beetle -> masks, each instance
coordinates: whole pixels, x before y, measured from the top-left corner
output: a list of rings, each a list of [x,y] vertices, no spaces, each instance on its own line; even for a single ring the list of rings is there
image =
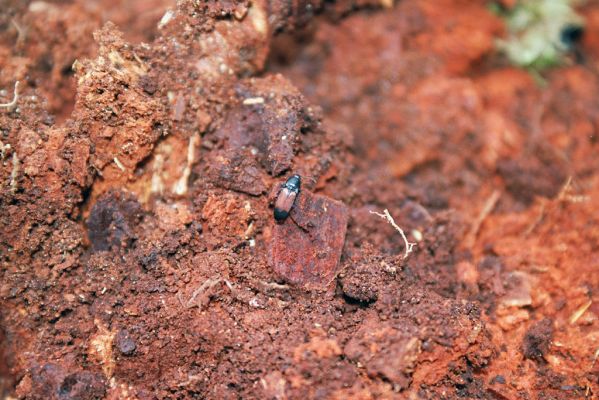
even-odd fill
[[[274,215],[275,220],[282,222],[288,217],[290,211],[294,204],[296,198],[299,193],[301,185],[301,179],[300,175],[295,174],[286,181],[279,193],[275,202]]]

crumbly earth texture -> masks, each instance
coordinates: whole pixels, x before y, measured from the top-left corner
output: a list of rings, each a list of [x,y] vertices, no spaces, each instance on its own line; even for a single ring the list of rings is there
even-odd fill
[[[586,19],[586,31],[576,56],[538,78],[507,64],[494,45],[505,29],[483,1],[437,0],[285,1],[281,0],[179,1],[5,1],[0,2],[0,119],[0,399],[591,399],[599,395],[599,29],[599,4],[589,1],[580,12]],[[302,189],[287,220],[275,223],[272,206],[281,185],[292,174],[302,175]],[[381,215],[386,208],[413,247],[406,256],[404,238]],[[10,105],[17,80],[17,101]]]

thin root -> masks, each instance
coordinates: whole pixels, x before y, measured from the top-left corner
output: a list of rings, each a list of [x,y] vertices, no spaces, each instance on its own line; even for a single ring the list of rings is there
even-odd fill
[[[571,194],[572,188],[572,176],[569,176],[556,198],[557,202],[562,202],[579,203],[586,202],[590,200],[590,196],[581,195],[577,195]]]
[[[290,288],[289,285],[276,283],[277,282],[273,282],[259,281],[258,283],[262,286],[264,290],[287,290]]]
[[[201,309],[205,302],[206,301],[205,296],[206,292],[210,291],[214,287],[221,283],[225,283],[229,290],[234,291],[232,284],[226,279],[207,279],[200,287],[194,290],[191,296],[187,302],[183,302],[183,301],[180,295],[178,298],[182,306],[186,308],[191,308],[195,306]]]
[[[11,23],[12,23],[17,32],[17,37],[15,45],[17,47],[21,45],[25,40],[26,36],[26,32],[25,31],[15,19],[11,19]]]
[[[541,203],[539,213],[537,217],[529,227],[525,230],[524,235],[525,236],[527,236],[531,234],[537,227],[542,221],[545,216],[546,201],[544,199]]]
[[[11,102],[7,103],[0,103],[0,108],[6,108],[10,109],[15,106],[18,100],[19,96],[18,90],[20,82],[16,80],[14,88],[13,100]]]
[[[405,248],[404,259],[408,257],[409,253],[413,252],[413,247],[418,244],[409,242],[403,230],[397,225],[387,209],[385,209],[383,213],[379,213],[374,211],[370,211],[371,214],[374,214],[384,219],[396,229],[400,234],[405,244]]]
[[[573,189],[572,186],[573,178],[569,176],[557,195],[552,200],[542,200],[538,217],[533,222],[525,231],[524,234],[526,236],[530,235],[541,223],[547,214],[547,210],[550,210],[557,205],[568,203],[582,203],[590,200],[590,196],[572,194]]]
[[[189,179],[191,172],[192,166],[195,160],[195,149],[199,146],[200,142],[200,135],[194,134],[189,140],[187,152],[187,158],[186,165],[179,179],[175,183],[173,187],[173,192],[177,195],[181,196],[186,194],[188,190]]]
[[[125,172],[126,170],[124,166],[116,156],[113,159],[113,160],[116,165],[121,171]]]
[[[592,304],[592,300],[590,300],[584,304],[575,311],[572,315],[569,320],[569,323],[572,325],[576,323],[588,309]]]
[[[12,161],[12,165],[13,167],[11,173],[10,184],[12,194],[16,193],[17,189],[18,181],[18,175],[20,166],[20,162],[19,160],[16,152],[13,153]]]
[[[486,201],[483,208],[474,222],[468,235],[466,239],[466,243],[469,248],[473,246],[480,229],[480,228],[485,220],[495,207],[500,197],[501,193],[496,189]]]

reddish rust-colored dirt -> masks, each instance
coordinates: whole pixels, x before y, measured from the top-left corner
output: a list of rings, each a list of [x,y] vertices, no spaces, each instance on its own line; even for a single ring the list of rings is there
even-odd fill
[[[0,6],[0,103],[11,102],[15,80],[20,82],[16,105],[0,108],[0,399],[126,399],[206,398],[211,399],[591,399],[599,395],[599,138],[599,4],[589,1],[582,11],[587,21],[579,59],[544,73],[544,86],[525,71],[510,67],[495,49],[494,40],[503,34],[503,23],[488,11],[486,1],[408,0],[316,1],[169,1],[33,2],[5,0]],[[287,220],[276,223],[272,207],[281,184],[293,173],[302,175],[302,189]],[[405,258],[402,236],[377,215],[387,209],[415,247]]]

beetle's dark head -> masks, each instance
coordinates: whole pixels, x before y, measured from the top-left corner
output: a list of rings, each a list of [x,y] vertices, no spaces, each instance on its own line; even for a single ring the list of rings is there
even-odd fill
[[[300,190],[301,183],[301,179],[300,175],[295,174],[288,179],[285,184],[285,187],[290,190],[296,192]]]

